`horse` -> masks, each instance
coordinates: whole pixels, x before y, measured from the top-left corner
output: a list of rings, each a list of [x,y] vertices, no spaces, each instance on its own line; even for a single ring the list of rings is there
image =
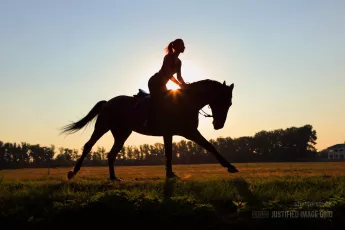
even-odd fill
[[[166,179],[179,178],[172,170],[172,139],[174,135],[178,135],[194,142],[208,151],[213,154],[220,164],[230,173],[234,173],[239,172],[236,167],[229,163],[203,135],[198,131],[199,120],[198,116],[203,107],[208,105],[212,113],[209,117],[213,117],[213,126],[215,130],[222,129],[227,119],[227,115],[232,103],[232,95],[234,84],[226,85],[225,81],[222,83],[214,80],[206,79],[186,84],[186,87],[182,87],[176,90],[169,90],[164,94],[159,112],[160,116],[156,116],[155,126],[146,126],[145,122],[150,114],[148,109],[151,101],[151,95],[140,88],[137,94],[131,96],[127,95],[118,95],[107,101],[103,100],[97,102],[85,117],[76,122],[73,122],[63,127],[61,133],[73,134],[88,124],[95,119],[94,130],[88,141],[84,144],[82,154],[73,168],[66,174],[69,180],[76,176],[81,167],[83,160],[98,140],[106,133],[110,130],[114,139],[114,143],[107,156],[109,169],[109,179],[115,181],[121,181],[123,180],[115,176],[115,170],[114,163],[118,154],[131,134],[134,132],[144,135],[163,137],[166,161],[165,163]]]

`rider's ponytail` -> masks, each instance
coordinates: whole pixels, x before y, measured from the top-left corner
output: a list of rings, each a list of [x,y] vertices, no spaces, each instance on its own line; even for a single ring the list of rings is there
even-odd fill
[[[167,53],[173,53],[173,44],[174,42],[173,41],[169,43],[169,44],[165,49]]]

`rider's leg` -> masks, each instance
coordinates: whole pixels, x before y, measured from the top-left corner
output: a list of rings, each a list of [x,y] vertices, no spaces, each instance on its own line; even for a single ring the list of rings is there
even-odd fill
[[[155,122],[157,110],[156,108],[158,107],[157,104],[158,104],[157,99],[159,99],[159,86],[155,83],[153,79],[151,78],[148,83],[148,85],[150,96],[151,97],[150,100],[148,113],[148,117],[144,125],[153,127],[152,126]]]
[[[153,85],[153,84],[149,86],[151,97],[149,112],[148,125],[152,127],[153,128],[158,127],[163,124],[162,123],[162,117],[161,117],[163,113],[163,97],[167,89],[165,85]]]

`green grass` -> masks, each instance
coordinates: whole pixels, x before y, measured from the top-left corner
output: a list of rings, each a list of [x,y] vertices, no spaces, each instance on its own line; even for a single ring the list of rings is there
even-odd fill
[[[125,181],[120,183],[107,180],[108,172],[106,167],[83,168],[71,182],[65,179],[68,168],[52,169],[51,177],[47,175],[47,169],[30,169],[4,170],[0,171],[0,223],[8,229],[28,228],[57,229],[76,226],[81,227],[94,225],[98,227],[105,226],[109,223],[113,226],[136,227],[146,226],[150,227],[178,228],[227,229],[238,226],[256,227],[260,225],[265,226],[285,227],[301,225],[317,228],[329,228],[335,225],[344,223],[341,217],[345,212],[345,163],[285,163],[235,164],[241,172],[234,174],[228,174],[225,169],[217,165],[182,165],[174,166],[175,173],[180,176],[181,180],[165,180],[163,166],[116,167],[117,176],[122,177]],[[261,210],[277,211],[288,210],[306,210],[317,211],[327,210],[332,211],[332,218],[298,219],[256,219],[252,218],[253,211]],[[317,207],[309,206],[317,203]]]

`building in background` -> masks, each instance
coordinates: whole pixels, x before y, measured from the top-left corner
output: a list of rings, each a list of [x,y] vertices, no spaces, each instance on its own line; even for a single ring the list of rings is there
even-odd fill
[[[329,161],[330,160],[345,160],[345,142],[342,144],[338,144],[331,146],[326,149],[327,151]]]

